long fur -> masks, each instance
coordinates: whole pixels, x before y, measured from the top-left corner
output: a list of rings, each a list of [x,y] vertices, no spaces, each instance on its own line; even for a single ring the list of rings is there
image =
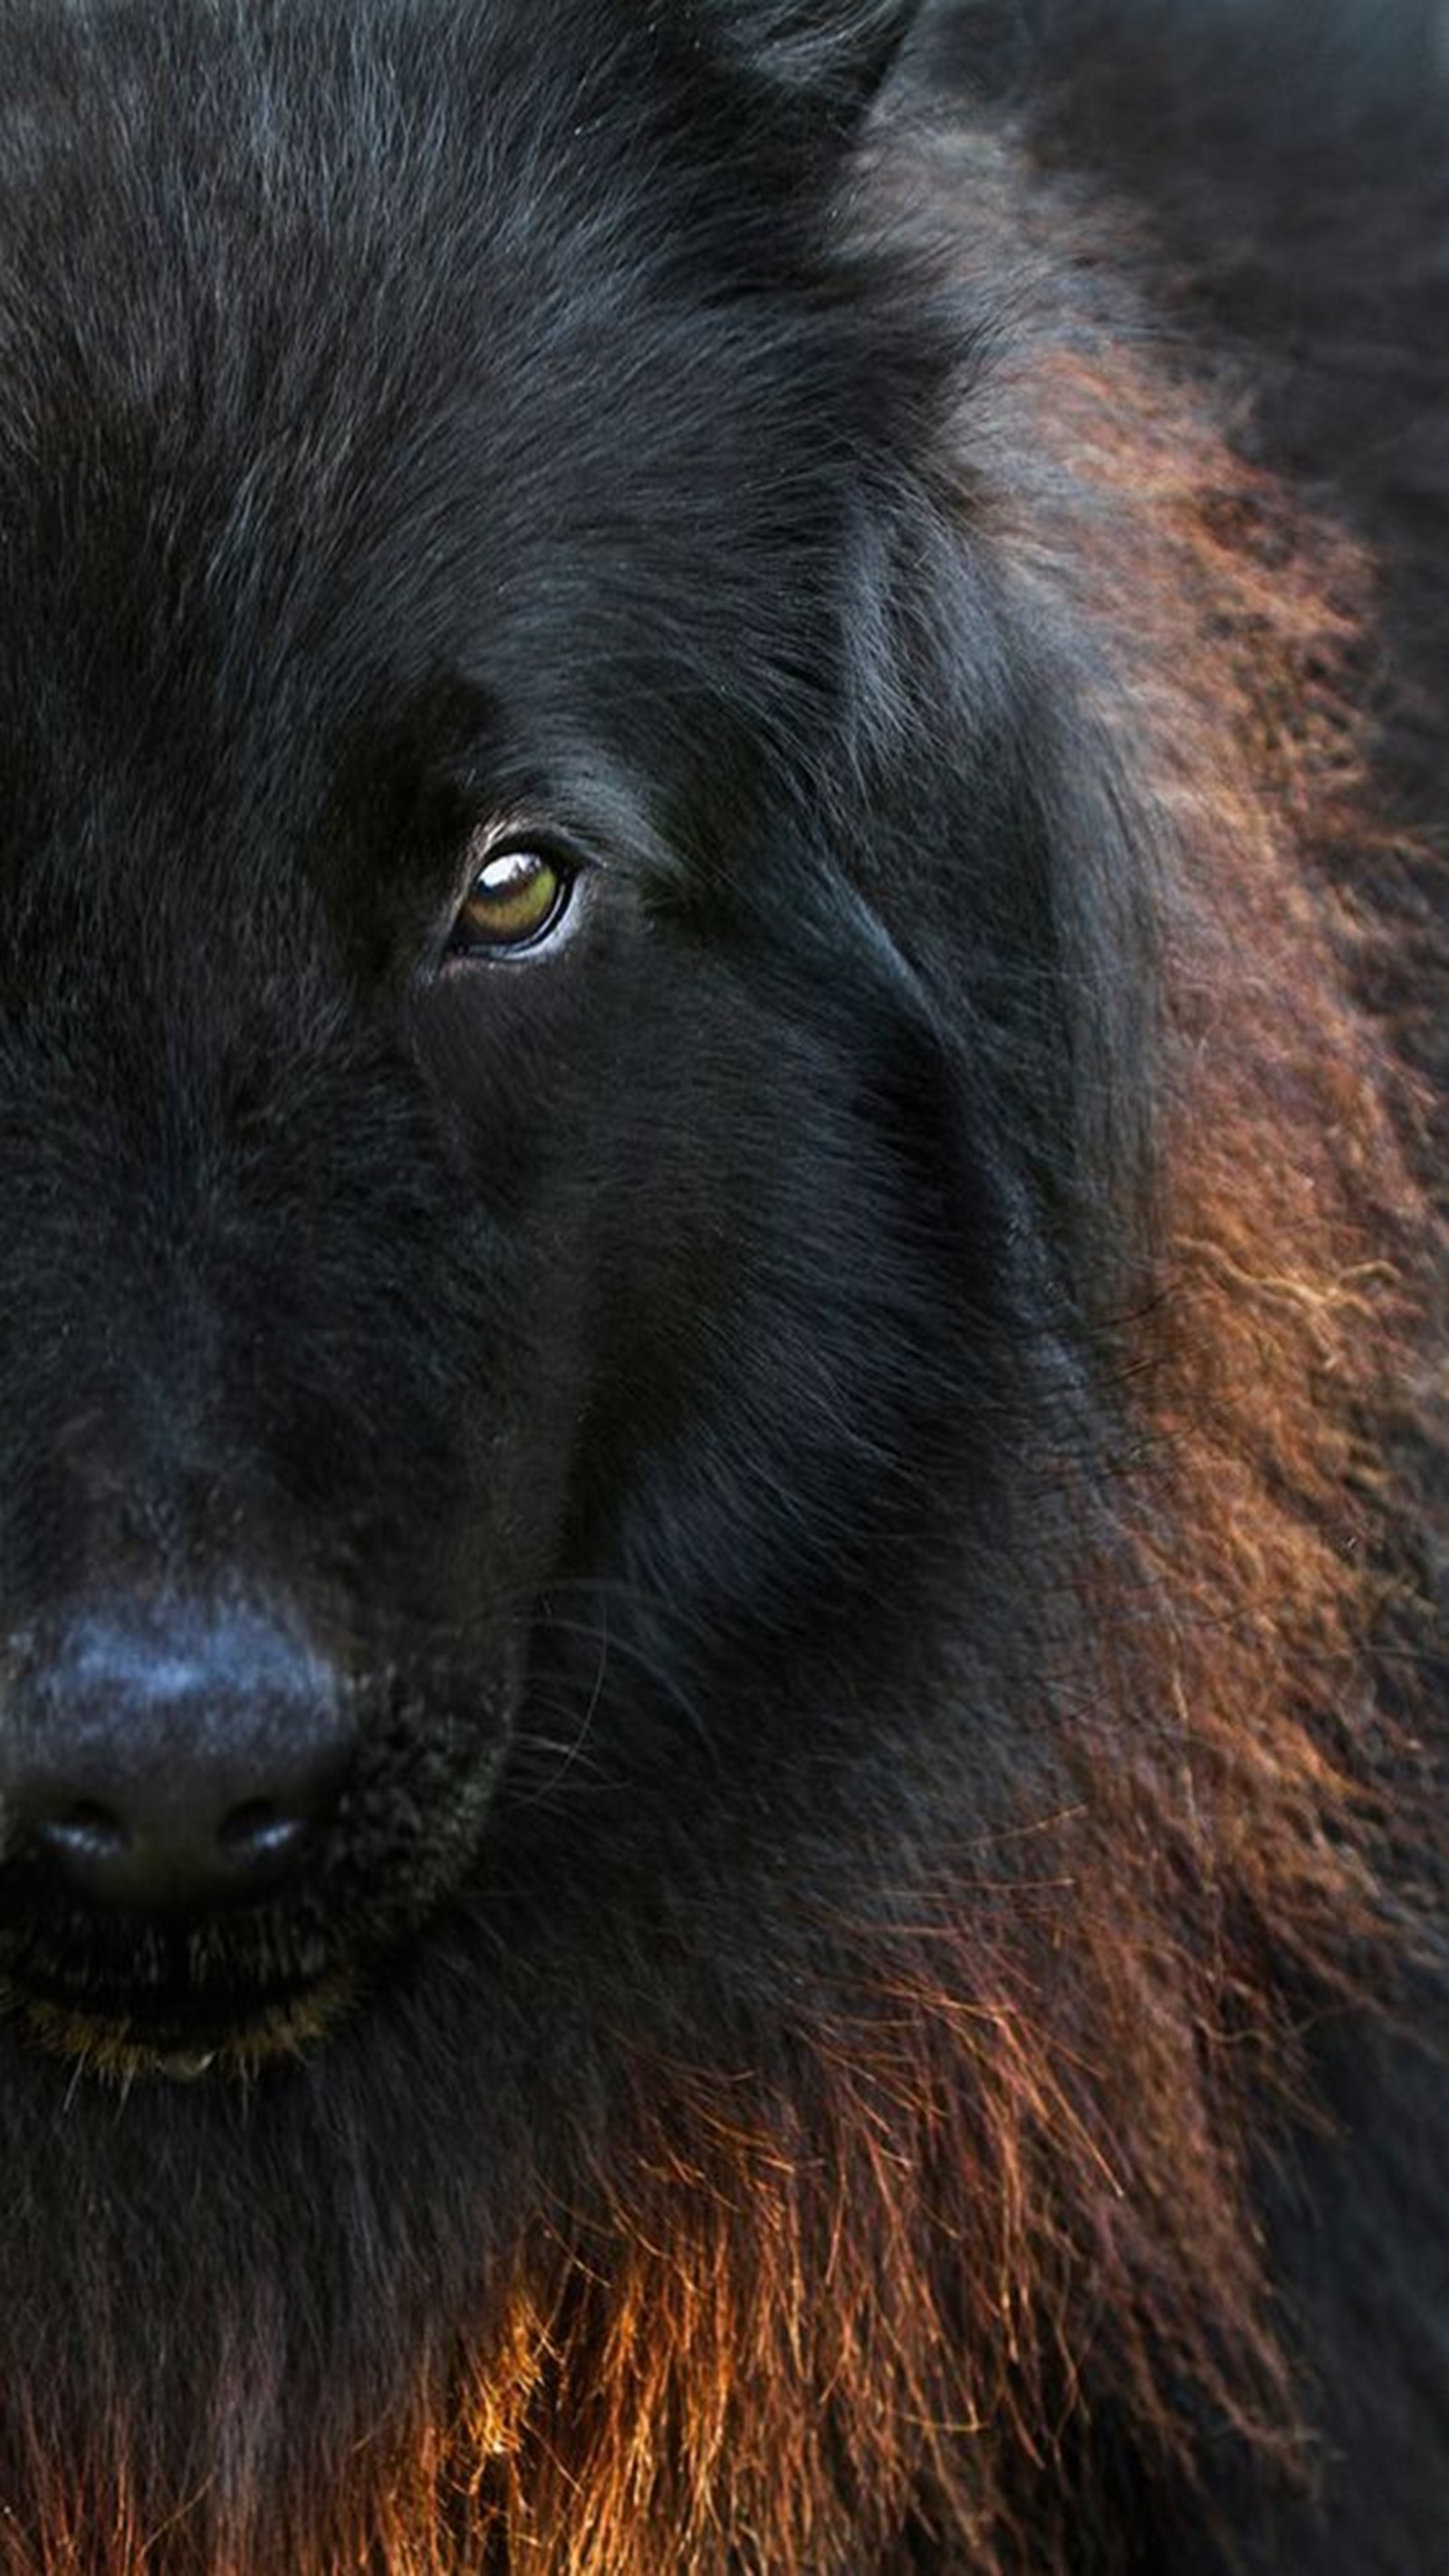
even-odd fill
[[[14,1854],[0,1876],[0,2561],[9,2576],[523,2576],[1203,2576],[1230,2568],[1362,2576],[1428,2568],[1449,2522],[1442,2216],[1443,1227],[1434,1202],[1442,1060],[1445,611],[1444,102],[1431,9],[1297,14],[1130,4],[998,11],[434,0],[27,7],[0,10],[0,741],[6,766],[0,1576],[15,1706],[80,1603],[200,1587],[293,1603],[352,1678],[360,1783],[315,1887],[251,1934],[80,1933],[39,1918]],[[429,981],[464,818],[543,807],[609,860],[585,923],[551,962]],[[317,2007],[197,2075],[144,2034],[148,1994],[208,1997],[276,1965],[328,1971]]]

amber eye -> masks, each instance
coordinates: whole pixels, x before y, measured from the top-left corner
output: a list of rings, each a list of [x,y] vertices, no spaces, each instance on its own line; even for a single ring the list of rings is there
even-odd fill
[[[449,944],[451,955],[515,954],[539,946],[564,918],[573,889],[575,873],[561,857],[541,848],[521,846],[497,850],[477,871],[457,917]]]

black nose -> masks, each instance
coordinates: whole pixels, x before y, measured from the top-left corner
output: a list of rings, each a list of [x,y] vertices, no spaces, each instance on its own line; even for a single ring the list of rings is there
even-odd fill
[[[6,1851],[52,1881],[56,1894],[83,1905],[128,1908],[212,1907],[273,1896],[296,1870],[336,1802],[353,1746],[346,1701],[334,1666],[299,1637],[255,1608],[173,1606],[165,1614],[85,1618],[19,1675],[0,1716],[0,1823]]]

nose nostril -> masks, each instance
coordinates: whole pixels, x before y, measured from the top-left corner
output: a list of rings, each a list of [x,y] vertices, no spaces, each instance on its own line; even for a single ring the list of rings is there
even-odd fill
[[[218,1847],[228,1862],[247,1864],[285,1856],[293,1848],[304,1830],[304,1821],[299,1815],[288,1813],[270,1798],[256,1797],[237,1805],[223,1818],[217,1834]]]
[[[42,1822],[41,1837],[55,1849],[85,1861],[102,1861],[120,1858],[126,1852],[130,1838],[124,1821],[110,1808],[92,1798],[75,1801],[62,1812]]]

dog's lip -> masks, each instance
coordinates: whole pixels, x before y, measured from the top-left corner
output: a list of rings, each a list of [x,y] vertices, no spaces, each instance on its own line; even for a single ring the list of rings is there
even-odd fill
[[[30,1982],[10,1994],[11,2010],[32,2039],[46,2051],[122,2079],[151,2074],[191,2082],[213,2070],[252,2074],[269,2060],[300,2056],[332,2026],[353,2000],[356,1981],[345,1973],[334,1971],[224,1996],[154,1999],[143,1996],[108,1996]]]

